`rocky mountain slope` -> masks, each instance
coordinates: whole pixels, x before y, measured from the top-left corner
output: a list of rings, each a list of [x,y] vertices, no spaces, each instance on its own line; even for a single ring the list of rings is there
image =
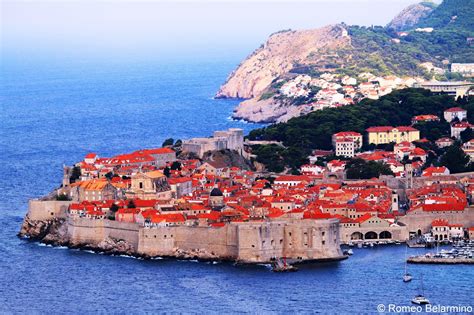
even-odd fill
[[[428,3],[424,2],[426,3],[422,3],[414,4],[409,6],[403,10],[394,18],[392,20],[387,26],[387,28],[393,29],[397,31],[405,30],[411,28],[417,24],[420,20],[426,17],[433,11],[434,7]]]
[[[312,64],[317,63],[320,51],[326,51],[344,47],[350,45],[350,39],[344,27],[340,25],[331,25],[319,29],[296,31],[291,30],[278,32],[270,36],[266,43],[259,48],[251,55],[239,65],[237,69],[228,77],[227,82],[223,85],[217,93],[216,97],[227,98],[252,98],[258,96],[279,76],[292,70],[296,64]]]
[[[242,62],[231,74],[215,96],[219,98],[245,98],[234,111],[233,118],[254,122],[284,122],[291,118],[306,114],[312,110],[311,103],[315,98],[309,99],[302,102],[282,97],[279,89],[281,85],[299,74],[305,74],[317,79],[323,72],[354,76],[367,71],[379,76],[395,76],[424,77],[429,80],[433,75],[419,65],[428,62],[439,68],[446,67],[446,62],[474,62],[474,55],[471,48],[466,43],[466,38],[474,36],[472,25],[474,0],[445,0],[439,6],[426,2],[411,6],[403,11],[386,27],[379,26],[369,27],[350,26],[343,24],[332,25],[313,30],[291,31],[280,31],[270,36],[268,41]],[[431,32],[416,32],[415,27],[429,27],[431,24],[436,28]],[[399,37],[395,30],[408,30],[409,36]]]

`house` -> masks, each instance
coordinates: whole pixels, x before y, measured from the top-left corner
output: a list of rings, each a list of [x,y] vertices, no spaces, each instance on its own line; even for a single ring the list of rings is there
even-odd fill
[[[313,164],[305,164],[300,167],[300,172],[304,175],[314,176],[321,175],[325,170],[325,168],[321,166]]]
[[[342,132],[336,133],[332,135],[332,143],[335,150],[335,154],[338,156],[352,157],[355,155],[355,151],[362,147],[362,135],[359,133],[351,131]]]
[[[424,177],[439,176],[449,175],[450,173],[449,169],[447,167],[443,166],[439,167],[434,167],[432,166],[427,168],[422,172],[422,176]]]
[[[192,178],[188,177],[180,177],[176,178],[169,178],[168,181],[169,184],[171,189],[172,195],[175,198],[180,198],[184,196],[192,194]]]
[[[457,139],[460,139],[461,137],[461,132],[462,132],[469,128],[472,128],[472,125],[469,123],[465,121],[460,121],[462,122],[458,122],[451,125],[451,137],[453,137]]]
[[[205,174],[209,174],[221,177],[228,177],[229,175],[229,168],[224,162],[216,161],[207,161],[209,162],[204,162],[198,169],[201,171]]]
[[[124,222],[133,223],[137,222],[137,217],[140,212],[140,210],[136,208],[120,208],[115,214],[115,220],[120,222]]]
[[[443,148],[448,147],[452,145],[453,145],[454,141],[453,139],[447,137],[443,137],[435,141],[435,143],[438,147],[439,148]]]
[[[412,117],[412,125],[422,122],[440,121],[440,119],[438,116],[429,114],[427,115],[419,115]]]
[[[338,138],[335,142],[335,147],[334,145],[336,157],[337,156],[350,157],[354,157],[356,148],[355,149],[355,144],[353,139],[349,138]]]
[[[327,163],[327,167],[329,171],[329,172],[334,173],[340,172],[345,170],[345,167],[347,163],[346,161],[336,160],[332,160]]]
[[[103,179],[93,179],[84,181],[76,182],[70,185],[70,190],[69,192],[71,200],[80,202],[85,201],[94,201],[109,200],[116,199],[118,192],[116,188],[106,179],[102,178]]]
[[[400,126],[396,127],[388,126],[379,126],[375,127],[371,127],[366,130],[368,135],[368,144],[385,144],[393,142],[398,143],[405,141],[412,142],[420,139],[420,131],[410,126]]]
[[[471,162],[474,161],[474,139],[472,139],[467,142],[463,144],[462,148],[465,153],[470,157]]]
[[[93,153],[89,153],[85,156],[84,161],[87,164],[94,164],[97,160],[99,158],[97,154]]]
[[[339,132],[332,135],[332,143],[334,147],[336,142],[336,141],[340,139],[348,139],[352,140],[355,144],[355,148],[358,149],[362,148],[363,143],[363,139],[361,134],[357,132],[351,131],[346,131],[344,132]]]
[[[158,148],[154,149],[148,149],[136,151],[131,154],[140,155],[147,155],[151,156],[154,160],[155,161],[154,165],[158,167],[162,167],[166,165],[169,163],[176,161],[176,152],[173,150],[169,148]]]
[[[307,184],[308,184],[312,181],[311,178],[305,175],[282,175],[278,177],[277,177],[274,182],[275,185],[285,186],[289,187],[296,186],[302,183]]]
[[[467,119],[467,110],[463,109],[459,107],[452,107],[454,108],[450,108],[444,111],[444,118],[447,122],[451,122],[455,119],[457,118],[460,121]]]
[[[432,222],[431,227],[431,234],[435,241],[449,241],[458,239],[463,238],[464,234],[463,226],[460,224],[449,224],[448,220],[437,219]]]

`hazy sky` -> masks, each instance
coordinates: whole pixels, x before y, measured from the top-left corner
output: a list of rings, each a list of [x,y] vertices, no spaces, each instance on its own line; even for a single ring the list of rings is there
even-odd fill
[[[183,56],[206,56],[217,57],[229,55],[246,55],[265,41],[270,33],[286,28],[299,29],[313,28],[343,21],[349,24],[374,25],[384,25],[407,5],[418,2],[418,0],[313,0],[297,1],[271,0],[249,1],[216,0],[210,1],[162,1],[156,0],[134,1],[94,1],[90,0],[68,1],[25,1],[1,0],[1,44],[3,56],[17,55],[70,57],[77,55],[93,57],[136,57],[163,58]]]

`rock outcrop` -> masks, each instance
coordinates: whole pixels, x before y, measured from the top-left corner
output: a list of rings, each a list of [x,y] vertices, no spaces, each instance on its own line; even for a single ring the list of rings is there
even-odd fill
[[[57,218],[50,220],[32,220],[27,216],[26,216],[21,227],[20,231],[18,234],[19,237],[31,238],[29,239],[40,241],[47,244],[51,244],[56,246],[67,245],[69,244],[69,241],[67,231],[67,227],[64,219]]]
[[[422,3],[414,4],[409,6],[403,10],[394,18],[392,20],[386,27],[399,31],[408,29],[414,26],[422,19],[426,17],[433,11],[434,8]]]
[[[258,100],[256,97],[242,102],[237,106],[232,115],[233,119],[239,119],[256,123],[262,123],[285,122],[291,118],[310,112],[308,106],[290,106],[282,103],[271,98],[264,100]]]
[[[314,64],[318,63],[321,51],[328,51],[344,47],[350,45],[350,39],[345,28],[341,25],[330,25],[319,29],[295,31],[283,31],[272,34],[264,45],[258,49],[239,65],[237,69],[231,73],[226,82],[217,93],[215,97],[222,98],[251,98],[259,96],[264,90],[268,88],[272,81],[281,75],[290,71],[297,65]]]

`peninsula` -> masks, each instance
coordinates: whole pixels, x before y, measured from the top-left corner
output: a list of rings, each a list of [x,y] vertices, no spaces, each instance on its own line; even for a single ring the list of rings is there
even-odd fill
[[[272,34],[265,43],[244,60],[229,76],[216,94],[219,98],[245,98],[234,111],[233,118],[253,122],[285,122],[293,118],[326,108],[336,108],[357,103],[364,99],[378,99],[394,90],[413,87],[426,81],[462,80],[472,76],[474,58],[472,47],[474,35],[473,12],[474,2],[470,0],[445,0],[438,6],[428,1],[411,6],[404,10],[386,26],[359,27],[341,23],[310,30],[283,30]]]

